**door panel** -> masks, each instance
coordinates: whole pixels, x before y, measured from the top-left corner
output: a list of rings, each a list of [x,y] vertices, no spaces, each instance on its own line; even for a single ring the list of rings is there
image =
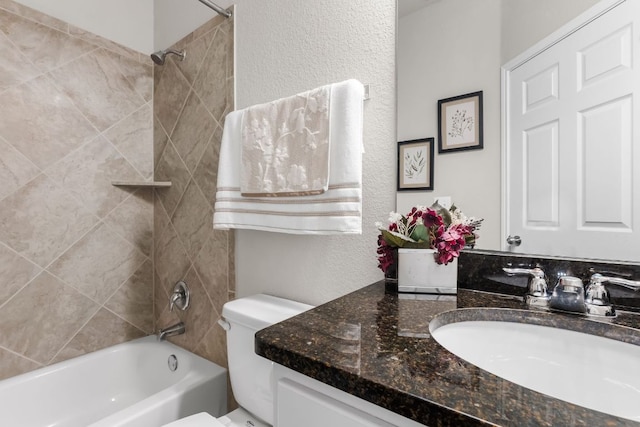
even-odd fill
[[[506,235],[520,235],[523,243],[517,247],[503,246],[508,250],[525,253],[640,261],[640,191],[640,131],[640,120],[638,96],[640,92],[638,34],[640,15],[640,1],[627,0],[577,29],[566,28],[566,36],[525,62],[504,74],[506,147],[505,153]]]

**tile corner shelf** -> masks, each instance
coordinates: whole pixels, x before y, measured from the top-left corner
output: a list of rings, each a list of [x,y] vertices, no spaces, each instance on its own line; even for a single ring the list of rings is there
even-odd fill
[[[114,186],[131,187],[143,187],[162,188],[171,186],[171,181],[113,181],[110,183]]]

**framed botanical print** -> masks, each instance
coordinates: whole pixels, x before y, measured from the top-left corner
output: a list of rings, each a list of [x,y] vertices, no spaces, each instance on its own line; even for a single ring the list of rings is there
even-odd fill
[[[444,99],[438,101],[438,153],[444,153],[467,150],[483,149],[483,92],[480,91],[450,98]]]
[[[398,143],[398,183],[397,187],[398,191],[416,190],[433,190],[434,164],[434,137],[414,140],[404,141]]]

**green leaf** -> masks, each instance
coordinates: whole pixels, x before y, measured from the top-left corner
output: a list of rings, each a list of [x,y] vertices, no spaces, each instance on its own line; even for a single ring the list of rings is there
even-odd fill
[[[450,226],[452,222],[452,219],[449,210],[448,210],[436,202],[435,201],[433,205],[431,205],[431,209],[436,210],[436,211],[443,219],[443,221],[446,227]]]
[[[382,235],[384,239],[390,246],[397,247],[404,247],[405,244],[410,242],[405,240],[400,237],[393,234],[386,230],[381,230]]]
[[[411,235],[412,238],[418,242],[430,241],[429,240],[429,233],[427,227],[426,228],[423,224],[419,224],[417,225],[416,225]]]

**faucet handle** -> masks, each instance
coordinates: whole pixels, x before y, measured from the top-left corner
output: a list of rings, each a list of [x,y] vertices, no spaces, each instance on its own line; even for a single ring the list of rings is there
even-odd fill
[[[595,273],[591,277],[589,284],[587,286],[585,293],[585,304],[588,314],[599,316],[612,317],[616,315],[615,310],[610,301],[609,293],[604,284],[610,278],[599,273]],[[627,280],[618,278],[620,280]]]
[[[502,270],[509,275],[528,275],[531,277],[528,284],[528,289],[525,301],[528,306],[542,308],[546,309],[548,305],[549,295],[546,277],[544,271],[538,267],[530,269],[522,268],[508,268],[506,267]]]
[[[640,281],[636,281],[613,276],[605,276],[599,273],[594,273],[591,277],[589,285],[597,285],[602,283],[607,282],[619,285],[625,287],[634,291],[640,291]]]
[[[171,312],[175,306],[183,311],[189,307],[190,299],[190,292],[187,286],[186,282],[182,281],[177,282],[170,297],[170,301],[169,306]]]
[[[522,268],[510,268],[504,267],[503,270],[506,273],[510,275],[527,275],[531,276],[529,283],[528,290],[528,294],[534,296],[548,296],[548,287],[544,271],[538,267],[530,269]]]

